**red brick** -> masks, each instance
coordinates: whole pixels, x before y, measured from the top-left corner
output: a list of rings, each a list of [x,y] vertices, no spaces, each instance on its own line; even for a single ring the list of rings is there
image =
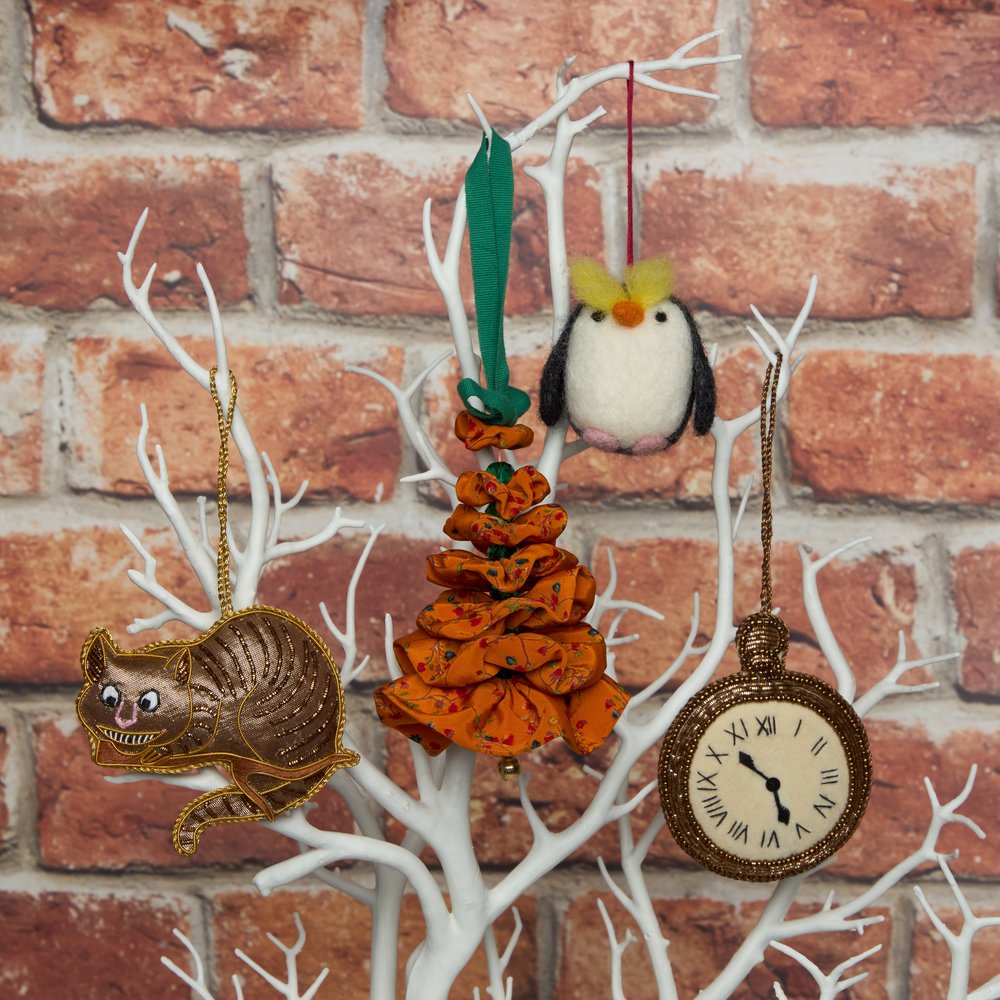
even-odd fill
[[[560,929],[560,961],[555,1000],[603,1000],[609,993],[610,951],[605,928],[597,910],[597,899],[604,900],[620,941],[629,925],[639,940],[626,951],[623,962],[624,991],[631,1000],[653,1000],[658,996],[642,938],[619,904],[607,893],[590,892],[575,898],[564,916]],[[701,898],[653,899],[662,935],[670,942],[669,955],[679,996],[693,996],[711,983],[761,916],[762,903],[737,905]],[[869,980],[844,995],[855,1000],[884,1000],[888,997],[885,982],[888,966],[888,923],[871,927],[860,941],[855,935],[810,935],[787,942],[827,972],[842,961],[881,942],[883,950],[858,968],[871,973]],[[790,999],[815,995],[816,983],[795,961],[770,948],[763,961],[754,968],[732,995],[733,1000],[752,1000],[774,996],[773,984],[779,981]],[[812,912],[814,907],[794,907],[789,914],[792,918]]]
[[[269,932],[288,945],[295,941],[296,932],[291,913],[299,913],[308,939],[298,961],[299,988],[307,988],[326,965],[330,971],[322,989],[344,1000],[368,1000],[371,923],[368,908],[331,889],[318,891],[282,890],[265,899],[249,893],[221,893],[211,900],[219,980],[228,982],[233,974],[241,976],[246,1000],[268,1000],[274,993],[232,953],[237,947],[274,974],[284,979],[284,959],[264,935]],[[537,996],[534,900],[525,897],[517,902],[524,926],[507,973],[514,977],[516,996]],[[405,895],[401,911],[398,981],[402,985],[405,960],[424,936],[423,923],[415,895]],[[484,995],[488,983],[485,958],[479,950],[457,980],[451,995],[469,997],[476,985]],[[498,944],[502,951],[514,924],[509,913],[498,921]]]
[[[525,0],[458,5],[392,0],[386,14],[386,60],[389,76],[387,99],[394,112],[419,118],[432,117],[470,122],[474,119],[464,95],[471,89],[494,126],[520,127],[552,104],[555,74],[567,56],[578,55],[572,73],[581,76],[631,56],[640,59],[665,58],[684,42],[713,29],[715,6],[690,0],[672,5],[669,18],[662,18],[662,7],[653,0],[641,0],[626,7],[604,0],[575,8],[570,17],[562,4],[548,0],[532,3]],[[705,120],[712,105],[702,99],[676,97],[640,88],[635,99],[635,121],[639,124],[672,124]],[[576,118],[603,103],[609,112],[602,123],[622,125],[625,118],[625,82],[617,81],[590,94],[573,109]],[[707,67],[699,70],[658,75],[667,83],[712,91],[716,86],[714,69]],[[694,55],[714,54],[716,42],[697,49]],[[515,44],[517,57],[511,60],[511,44]]]
[[[615,498],[633,500],[703,500],[711,498],[711,479],[714,456],[713,441],[710,437],[695,437],[690,427],[680,441],[665,453],[642,459],[617,456],[591,448],[567,461],[560,473],[560,501],[568,506],[572,522],[574,503]],[[429,383],[425,394],[429,433],[451,470],[476,469],[476,459],[453,434],[454,418],[462,404],[455,390],[459,375],[457,363],[442,366]],[[720,416],[731,417],[756,405],[760,355],[751,350],[721,351],[717,371]],[[537,390],[542,368],[548,355],[548,350],[510,358],[511,383],[531,393],[533,406],[521,420],[536,431],[534,446],[516,453],[520,463],[538,462],[546,429],[537,415]],[[735,449],[731,481],[741,483],[752,473],[757,444],[746,434]]]
[[[4,852],[13,836],[13,832],[10,828],[10,816],[8,808],[8,782],[9,742],[6,728],[0,726],[0,855]]]
[[[358,0],[335,4],[281,0],[262,6],[247,0],[181,0],[168,10],[155,5],[94,4],[80,0],[31,0],[35,86],[44,116],[64,125],[139,123],[167,127],[304,129],[330,127],[356,127],[362,123],[361,79],[363,6]]]
[[[403,149],[390,162],[368,153],[286,160],[275,167],[277,241],[281,264],[281,302],[292,303],[308,300],[323,308],[350,314],[374,315],[409,314],[445,315],[445,307],[428,269],[422,234],[421,207],[426,198],[433,198],[434,233],[440,253],[444,252],[457,193],[461,188],[467,163],[435,159],[433,167],[407,159]],[[549,289],[543,200],[538,187],[517,169],[510,271],[506,302],[507,314],[529,314],[548,308]],[[567,243],[574,253],[596,255],[602,248],[601,210],[596,171],[577,162],[570,170],[565,201],[574,207],[567,220]],[[468,251],[463,251],[461,278],[468,306],[473,302]],[[337,239],[330,239],[330,220],[335,220]],[[469,160],[475,152],[475,143],[469,143]]]
[[[958,878],[995,878],[1000,871],[1000,840],[997,836],[996,803],[1000,790],[1000,775],[993,763],[1000,751],[1000,733],[970,729],[956,730],[940,736],[930,734],[923,726],[871,720],[865,723],[870,739],[874,773],[872,796],[866,815],[853,839],[842,850],[832,872],[839,875],[872,877],[880,874],[918,848],[924,838],[932,814],[922,778],[929,777],[942,804],[960,793],[973,763],[980,765],[972,795],[958,811],[980,825],[988,836],[982,841],[963,825],[951,824],[944,829],[938,841],[938,850],[945,853],[960,849],[961,855],[951,866]]]
[[[3,401],[0,414],[0,491],[5,495],[25,495],[38,492],[41,487],[43,471],[42,446],[43,421],[42,398],[45,365],[44,336],[33,331],[21,336],[17,343],[0,343],[0,397]]]
[[[627,543],[605,538],[598,543],[594,569],[602,588],[607,582],[606,548],[612,547],[618,570],[617,597],[645,603],[667,616],[663,623],[632,613],[623,622],[622,633],[639,632],[641,640],[618,649],[617,668],[620,680],[629,687],[643,685],[661,674],[681,649],[689,631],[693,592],[700,593],[699,642],[709,641],[715,627],[717,555],[716,543],[689,539],[644,539]],[[882,678],[895,663],[899,630],[910,633],[917,595],[914,569],[889,551],[830,563],[820,572],[819,587],[829,622],[858,679],[860,693]],[[830,683],[834,681],[827,662],[818,649],[802,601],[802,570],[796,543],[777,542],[772,557],[775,600],[792,633],[792,647],[787,661],[790,669],[816,674]],[[736,545],[736,622],[758,607],[760,586],[760,541],[746,541]],[[757,535],[759,505],[750,505],[740,532],[744,537]],[[739,666],[732,647],[725,657],[723,673]],[[912,671],[905,683],[931,679],[925,671]],[[687,677],[698,661],[695,657],[677,677]],[[912,642],[907,645],[912,656],[918,653]]]
[[[959,633],[966,639],[966,647],[960,663],[959,681],[963,689],[971,693],[995,695],[1000,694],[1000,547],[994,546],[980,549],[965,549],[954,558],[955,592]]]
[[[868,164],[863,178],[831,184],[828,173],[811,181],[791,163],[784,166],[795,179],[782,181],[766,163],[731,172],[725,167],[686,172],[665,171],[644,182],[643,253],[669,251],[677,264],[678,277],[694,305],[745,316],[753,302],[768,316],[795,316],[803,303],[811,274],[821,278],[812,316],[860,319],[902,314],[938,318],[964,316],[969,314],[976,220],[972,166],[920,169]],[[660,233],[670,234],[666,245]]]
[[[82,524],[71,529],[41,522],[22,531],[5,535],[0,544],[0,633],[8,649],[0,675],[5,683],[32,684],[75,684],[80,681],[79,652],[86,634],[96,625],[106,625],[122,641],[126,640],[125,627],[136,618],[154,613],[161,608],[127,581],[126,570],[141,563],[121,534],[106,524]],[[142,533],[148,548],[158,557],[174,550],[158,567],[159,582],[198,607],[208,606],[185,570],[167,531]],[[131,640],[136,646],[152,638],[148,635]],[[180,634],[183,627],[175,625],[168,634]]]
[[[180,810],[200,793],[174,787],[152,780],[121,785],[111,784],[104,778],[125,773],[120,769],[100,768],[91,761],[86,735],[75,715],[39,719],[34,726],[38,807],[38,834],[41,863],[48,867],[73,870],[117,870],[151,866],[184,869],[224,865],[228,867],[269,864],[294,855],[298,849],[291,841],[255,823],[241,823],[212,828],[205,832],[195,855],[183,859],[172,847],[171,832]],[[349,830],[352,823],[341,802],[330,790],[324,790],[313,800],[320,808],[310,819],[325,828]]]
[[[283,343],[278,351],[272,344],[230,344],[229,361],[238,381],[239,402],[259,450],[268,452],[281,481],[286,500],[296,491],[302,479],[309,479],[308,498],[364,499],[393,496],[401,455],[396,412],[391,396],[371,379],[345,372],[343,367],[358,356],[339,346]],[[148,404],[150,422],[149,455],[156,440],[162,442],[173,491],[214,495],[218,449],[217,421],[211,398],[186,375],[153,337],[140,342],[101,337],[84,337],[73,342],[73,360],[76,394],[72,430],[74,487],[135,495],[149,494],[134,454],[141,402]],[[375,357],[360,362],[398,381],[402,374],[403,350],[387,346]],[[210,339],[182,338],[182,344],[201,363],[209,367],[216,360]],[[246,481],[234,447],[229,489],[233,495],[246,495]]]
[[[359,655],[370,654],[374,660],[364,680],[386,680],[384,650],[385,614],[392,614],[396,636],[414,631],[416,614],[440,591],[426,580],[426,557],[450,541],[443,535],[440,543],[385,533],[377,539],[357,589],[355,617]],[[344,629],[344,603],[348,586],[362,548],[368,537],[367,532],[358,532],[349,538],[339,538],[321,548],[274,562],[262,579],[260,591],[261,601],[287,609],[311,623],[326,637],[327,632],[318,612],[318,604],[325,601],[336,627]],[[340,659],[340,650],[333,638],[327,636],[336,657]]]
[[[0,296],[19,305],[68,310],[83,309],[101,299],[127,304],[121,285],[121,266],[114,254],[125,249],[144,206],[152,209],[135,259],[134,278],[139,284],[151,262],[159,262],[149,296],[154,306],[205,308],[204,293],[195,272],[196,263],[203,262],[220,303],[231,304],[244,300],[249,292],[246,264],[248,248],[244,231],[239,169],[235,163],[189,158],[140,159],[103,157],[50,161],[0,160]]]
[[[71,996],[76,1000],[107,1000],[139,995],[163,997],[167,1000],[188,1000],[189,989],[159,962],[163,954],[184,968],[191,968],[186,951],[171,933],[173,926],[191,936],[191,904],[182,898],[155,894],[138,896],[49,892],[9,892],[0,894],[0,947],[5,957],[0,969],[0,985],[5,995],[50,998]]]
[[[995,401],[1000,391],[1000,361],[971,355],[892,355],[858,351],[830,351],[811,354],[799,371],[788,414],[788,439],[793,481],[808,487],[818,499],[857,499],[873,497],[916,502],[960,502],[989,505],[1000,499],[1000,423],[994,417]]]
[[[914,927],[910,968],[910,1000],[936,1000],[947,995],[951,968],[951,955],[945,942],[921,908],[916,906],[916,922]],[[990,927],[982,930],[973,941],[968,985],[970,993],[997,975],[1000,952],[1000,927]],[[920,880],[935,912],[953,932],[958,932],[964,923],[961,913],[953,904],[953,898],[949,889],[930,887],[930,878]],[[972,909],[978,917],[1000,917],[1000,908],[973,902]],[[932,870],[927,874],[939,877],[934,881],[940,881],[939,873]]]
[[[959,125],[993,121],[1000,117],[1000,92],[997,87],[995,54],[1000,41],[1000,16],[992,4],[909,2],[900,0],[860,6],[843,0],[819,3],[815,0],[753,0],[754,35],[750,59],[751,98],[754,115],[762,123],[775,126],[877,126]]]

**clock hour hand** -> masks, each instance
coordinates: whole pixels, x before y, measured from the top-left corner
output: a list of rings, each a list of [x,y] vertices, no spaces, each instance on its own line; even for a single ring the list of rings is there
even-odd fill
[[[741,751],[739,755],[739,763],[765,779],[765,788],[774,795],[778,813],[778,821],[786,825],[790,822],[790,810],[782,804],[778,793],[781,786],[780,780],[775,777],[769,777],[757,769],[751,755]]]

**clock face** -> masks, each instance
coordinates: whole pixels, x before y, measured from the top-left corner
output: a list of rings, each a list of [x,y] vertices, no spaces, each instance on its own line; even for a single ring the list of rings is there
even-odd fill
[[[836,730],[825,718],[806,706],[784,701],[761,701],[735,705],[713,719],[696,746],[688,779],[688,793],[696,822],[711,842],[738,857],[756,861],[782,858],[814,847],[833,829],[846,808],[849,768],[846,753]]]
[[[668,731],[659,758],[659,785],[664,814],[677,843],[700,864],[729,877],[753,881],[769,881],[811,869],[832,855],[850,837],[863,816],[871,787],[871,766],[866,733],[856,712],[833,688],[816,678],[782,669],[743,671],[710,684],[690,700]]]

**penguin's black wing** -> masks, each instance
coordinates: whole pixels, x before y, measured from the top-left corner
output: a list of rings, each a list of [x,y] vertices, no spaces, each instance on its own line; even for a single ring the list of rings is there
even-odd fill
[[[569,317],[544,366],[540,382],[539,409],[541,418],[546,425],[553,426],[563,417],[565,409],[565,376],[572,328],[583,307],[579,304]]]
[[[695,434],[701,436],[709,432],[715,417],[716,403],[716,391],[714,373],[709,363],[696,322],[688,308],[672,295],[670,299],[681,308],[687,322],[692,340],[692,383],[691,400],[693,409]]]

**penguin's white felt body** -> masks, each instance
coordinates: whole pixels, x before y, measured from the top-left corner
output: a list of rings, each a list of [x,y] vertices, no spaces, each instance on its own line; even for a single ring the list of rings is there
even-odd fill
[[[639,454],[662,449],[682,430],[691,411],[694,353],[687,314],[677,302],[667,300],[649,307],[639,325],[630,327],[619,324],[613,315],[583,308],[572,325],[565,362],[565,409],[574,428],[594,445],[612,450]]]

